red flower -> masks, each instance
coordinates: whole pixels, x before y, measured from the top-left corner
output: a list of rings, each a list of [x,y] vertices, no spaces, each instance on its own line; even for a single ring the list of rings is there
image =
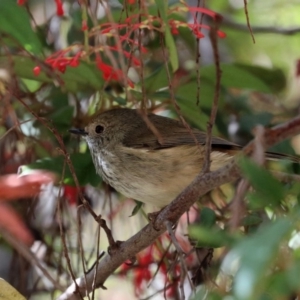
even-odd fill
[[[63,5],[61,1],[62,0],[55,0],[56,4],[56,9],[57,7],[56,14],[59,16],[63,16],[64,14]]]
[[[127,58],[132,61],[133,65],[138,66],[142,65],[141,64],[140,60],[137,58],[131,53],[127,51],[123,50],[122,51],[122,52],[126,58]],[[114,51],[118,52],[118,48],[115,46],[111,47],[113,46],[107,46],[107,48],[113,51]]]
[[[178,35],[179,33],[179,31],[176,25],[174,20],[170,20],[169,23],[169,24],[171,28],[171,33],[174,35]]]
[[[27,0],[18,0],[17,3],[19,5],[24,5],[26,1]]]
[[[103,62],[102,61],[100,57],[97,57],[97,62],[96,62],[98,69],[102,71],[103,79],[106,81],[113,80],[120,81],[124,81],[124,76],[122,70],[118,69],[114,69],[112,66],[108,65]],[[127,82],[129,86],[133,88],[134,86],[133,82],[128,78],[127,77]]]
[[[66,200],[67,200],[70,205],[77,205],[78,203],[79,194],[78,190],[76,186],[72,186],[66,185],[64,187],[64,191],[63,195]],[[85,188],[83,187],[80,188],[80,189],[82,193],[84,192]]]
[[[84,31],[88,30],[87,22],[88,21],[84,20],[83,19],[82,24],[81,30]]]
[[[79,65],[79,61],[80,60],[76,59],[76,57],[75,57],[71,59],[69,63],[69,66],[73,67],[77,67]]]
[[[172,34],[177,35],[179,32],[177,28],[181,26],[183,27],[187,27],[186,26],[190,28],[195,36],[199,39],[204,37],[204,35],[201,31],[201,28],[207,29],[211,29],[211,27],[207,25],[198,23],[197,20],[193,23],[187,23],[179,21],[171,20],[169,21],[169,25],[171,29]],[[227,35],[223,32],[219,30],[217,30],[217,35],[221,38],[225,38],[226,36]]]
[[[195,36],[199,39],[204,37],[204,35],[201,31],[201,28],[210,29],[211,29],[211,27],[207,25],[203,24],[200,24],[197,17],[197,13],[201,13],[209,16],[214,19],[214,21],[218,22],[222,19],[221,15],[213,11],[203,7],[196,7],[184,5],[185,6],[180,6],[170,10],[171,13],[174,12],[188,11],[192,14],[194,21],[193,23],[188,23],[176,20],[169,20],[169,25],[171,29],[171,33],[175,35],[179,33],[177,29],[181,26],[186,26],[190,28]],[[217,30],[217,35],[221,38],[225,38],[226,36],[227,35],[223,32],[219,30]]]
[[[166,288],[165,294],[169,300],[176,292],[178,284],[180,280],[180,265],[178,264],[174,265],[174,255],[173,251],[165,252],[165,246],[170,243],[170,236],[166,234],[158,238],[157,242],[153,244],[138,254],[136,264],[129,263],[125,263],[121,266],[119,274],[122,276],[126,276],[132,270],[134,289],[135,287],[135,294],[138,296],[143,293],[146,288],[148,283],[155,275],[159,273],[162,282]],[[159,269],[157,270],[157,266]]]
[[[124,20],[126,24],[106,23],[105,23],[99,26],[101,26],[101,34],[105,35],[105,34],[109,36],[116,35],[116,31],[119,30],[127,28],[131,25],[130,31],[126,34],[122,35],[117,34],[117,38],[123,43],[124,42],[135,46],[139,46],[142,53],[146,53],[147,49],[139,44],[139,42],[130,38],[129,37],[133,31],[139,29],[141,25],[141,23],[137,23],[138,15],[134,15]],[[117,51],[119,51],[116,49],[112,49]]]
[[[79,65],[82,52],[78,51],[76,55],[73,57],[65,57],[65,56],[69,50],[61,50],[48,57],[44,62],[52,67],[52,69],[56,69],[62,73],[66,71],[67,66],[73,67],[77,67]],[[33,70],[34,74],[37,76],[39,75],[41,70],[39,66],[36,66]]]
[[[191,12],[199,12],[207,15],[211,17],[215,20],[221,20],[222,18],[223,17],[219,14],[213,11],[203,7],[188,7],[188,10]]]

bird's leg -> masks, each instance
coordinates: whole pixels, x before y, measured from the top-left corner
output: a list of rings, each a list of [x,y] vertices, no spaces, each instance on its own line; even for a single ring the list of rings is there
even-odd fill
[[[157,212],[152,212],[147,214],[148,219],[151,224],[155,222],[157,217],[161,211],[155,211]]]
[[[161,229],[159,228],[155,225],[156,221],[156,220],[158,216],[162,210],[154,212],[151,213],[148,213],[147,215],[149,222],[155,230],[159,231]],[[177,225],[177,222],[171,226],[174,231]]]
[[[161,211],[155,211],[157,212],[148,213],[147,215],[149,222],[156,231],[159,231],[159,228],[155,226],[156,221],[157,217]]]

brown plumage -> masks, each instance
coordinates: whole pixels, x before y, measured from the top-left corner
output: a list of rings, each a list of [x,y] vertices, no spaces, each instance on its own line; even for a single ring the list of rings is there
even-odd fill
[[[117,190],[126,196],[140,201],[153,204],[160,207],[167,205],[189,184],[201,170],[204,158],[206,134],[196,129],[191,129],[191,133],[181,122],[172,119],[148,113],[149,122],[154,126],[159,133],[160,140],[147,125],[137,110],[129,109],[113,109],[95,116],[84,130],[74,130],[70,132],[82,134],[87,141],[97,173],[107,182]],[[211,170],[215,170],[226,164],[232,156],[241,150],[241,146],[235,144],[218,137],[212,137]],[[266,153],[271,158],[280,158],[285,156],[273,153]]]

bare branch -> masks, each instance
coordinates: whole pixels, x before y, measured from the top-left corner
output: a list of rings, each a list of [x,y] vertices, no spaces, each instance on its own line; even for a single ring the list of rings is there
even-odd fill
[[[212,131],[215,121],[217,114],[220,95],[221,85],[221,81],[222,71],[220,67],[220,61],[218,48],[217,37],[217,32],[219,25],[217,20],[214,24],[210,33],[210,39],[213,51],[214,57],[216,74],[214,95],[213,100],[210,116],[209,123],[208,121],[207,126],[205,148],[205,154],[204,161],[202,169],[202,172],[208,172],[210,168],[211,140],[212,142]]]
[[[244,0],[244,10],[247,22],[247,26],[250,32],[253,42],[254,44],[255,42],[255,40],[252,29],[250,24],[250,20],[247,6],[247,0]]]

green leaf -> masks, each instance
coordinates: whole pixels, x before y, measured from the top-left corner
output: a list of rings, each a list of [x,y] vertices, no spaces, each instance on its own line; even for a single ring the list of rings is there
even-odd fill
[[[215,212],[211,209],[207,207],[205,207],[201,209],[200,216],[200,225],[207,228],[211,228],[214,224],[215,225],[216,220],[216,216]]]
[[[266,273],[269,265],[276,256],[276,255],[279,250],[280,243],[282,240],[292,228],[292,223],[286,219],[280,219],[263,227],[250,237],[251,238],[244,239],[228,254],[233,256],[233,260],[239,258],[240,266],[235,278],[234,285],[234,292],[236,297],[241,300],[256,299],[257,287],[263,277]]]
[[[286,86],[286,78],[283,71],[280,69],[276,68],[272,69],[266,68],[259,66],[248,65],[237,63],[236,66],[252,74],[256,77],[262,80],[266,85],[270,87],[273,92],[279,92],[285,88]]]
[[[62,91],[61,89],[54,87],[53,87],[49,96],[49,99],[51,99],[51,104],[54,110],[58,110],[64,108],[62,107],[68,106],[68,94],[63,92]]]
[[[192,125],[202,129],[202,130],[206,130],[207,123],[209,119],[209,110],[208,114],[204,113],[204,108],[210,108],[212,99],[210,96],[213,97],[212,92],[213,94],[213,87],[203,80],[200,90],[200,102],[197,106],[196,99],[196,82],[191,82],[186,84],[180,85],[178,89],[175,92],[175,99],[179,105],[182,114],[186,120],[193,124]],[[168,90],[164,88],[164,90],[150,94],[152,99],[158,99],[163,101],[170,98],[171,96]],[[176,113],[176,110],[172,104],[169,108]],[[215,126],[213,131],[214,135],[218,133]],[[220,109],[223,106],[224,102],[220,100]]]
[[[113,101],[117,102],[119,105],[126,105],[127,101],[126,99],[120,96],[116,97],[112,96],[113,97]]]
[[[180,108],[183,115],[185,119],[189,121],[192,125],[200,129],[205,130],[206,130],[207,122],[209,121],[209,117],[202,111],[201,110],[196,104],[192,105],[187,104],[189,103],[182,102],[184,103],[180,103]],[[175,113],[175,110],[173,106],[171,108]],[[215,126],[213,132],[215,135]]]
[[[283,200],[285,195],[285,191],[283,187],[279,181],[274,177],[264,168],[259,166],[248,158],[244,157],[239,160],[239,165],[243,173],[245,178],[247,178],[258,194],[269,204],[278,205]]]
[[[178,68],[178,56],[176,47],[173,36],[172,35],[170,29],[168,20],[167,15],[168,4],[167,1],[161,0],[155,0],[156,5],[161,17],[164,22],[165,30],[165,40],[167,48],[168,48],[170,61],[172,67],[172,71],[175,72]]]
[[[33,53],[40,54],[42,51],[42,47],[37,35],[32,29],[30,24],[30,20],[29,16],[24,7],[17,5],[17,1],[11,0],[0,0],[0,32],[4,33],[8,35],[14,39],[28,51]]]
[[[300,270],[300,261],[298,256],[293,262],[293,263],[287,271],[285,272],[286,280],[289,286],[293,288],[295,290],[299,290],[299,286]]]
[[[254,226],[258,225],[262,223],[262,217],[256,214],[250,214],[248,215],[242,219],[242,225],[245,226]]]
[[[96,173],[90,153],[76,153],[69,156],[71,160],[78,180],[81,186],[85,186],[86,184],[90,184],[94,186],[97,186],[101,180],[99,176]],[[65,175],[63,179],[63,183],[70,185],[75,185],[75,183],[72,175],[67,164],[65,163],[65,159],[62,155],[57,157],[50,157],[39,160],[31,164],[22,167],[25,171],[29,170],[39,169],[48,170],[58,174],[58,175],[62,175],[64,166],[65,166]]]
[[[219,228],[216,227],[210,228],[205,227],[197,225],[198,226],[190,226],[189,230],[189,234],[192,238],[197,240],[197,247],[208,247],[217,248],[222,247],[226,245],[231,245],[235,240],[235,238]]]
[[[174,39],[171,33],[170,29],[168,25],[166,25],[165,34],[166,45],[168,49],[169,53],[170,62],[172,67],[172,71],[174,72],[177,71],[179,64],[178,60],[178,56],[176,47]]]
[[[33,93],[37,91],[41,86],[41,82],[34,80],[27,79],[23,78],[22,81],[22,82],[26,87],[29,92]]]
[[[250,90],[258,91],[267,93],[271,93],[272,91],[271,87],[266,84],[263,79],[258,77],[248,70],[237,65],[233,64],[221,64],[222,75],[221,78],[221,86],[228,88],[236,88]],[[207,66],[201,68],[200,72],[201,78],[205,78],[215,83],[216,78],[215,71],[215,65],[211,65]]]
[[[133,209],[131,214],[130,217],[134,216],[135,215],[136,215],[143,205],[143,202],[137,201],[135,200],[136,205],[135,205],[134,209]]]
[[[70,128],[71,121],[73,116],[74,108],[74,107],[69,106],[65,106],[57,110],[48,116],[48,119],[52,121],[54,126],[60,131],[64,131]]]
[[[175,97],[179,104],[184,102],[188,104],[189,105],[193,104],[196,105],[196,100],[197,90],[198,88],[196,79],[194,79],[189,82],[181,85],[176,89],[175,93]],[[200,81],[200,86],[199,93],[200,97],[199,106],[202,108],[211,108],[213,102],[215,87],[214,83],[206,78],[201,78]],[[219,101],[220,107],[219,105],[219,109],[223,104],[222,90],[221,88],[221,93]]]
[[[162,88],[169,86],[169,83],[166,69],[164,64],[163,64],[158,67],[146,78],[145,77],[144,83],[146,91],[147,94],[152,93]]]
[[[69,91],[73,92],[77,92],[81,90],[89,90],[87,89],[101,90],[104,82],[101,73],[94,64],[91,64],[81,61],[80,65],[75,68],[67,67],[65,74],[60,73],[54,74],[54,78],[58,76],[61,78],[64,83],[64,88]],[[23,78],[49,83],[53,82],[53,78],[48,77],[45,72],[41,71],[41,73],[36,77],[33,72],[33,68],[38,64],[28,57],[15,56],[11,56],[14,64],[13,65],[14,72],[19,76]],[[7,57],[0,56],[0,66],[8,66]]]
[[[189,27],[185,26],[178,26],[177,29],[179,33],[178,35],[175,35],[180,37],[180,41],[184,41],[186,47],[188,47],[190,51],[188,51],[192,54],[195,53],[197,40],[196,41],[195,35]],[[183,14],[173,13],[171,13],[169,12],[167,17],[169,22],[170,20],[175,21],[179,21],[179,23],[186,23],[187,21],[187,16]],[[171,5],[169,0],[169,7]]]
[[[279,143],[278,143],[272,147],[271,146],[270,151],[275,152],[282,153],[294,156],[296,156],[295,150],[294,149],[291,144],[290,140],[285,140]],[[288,161],[288,158],[287,159]]]
[[[284,296],[285,295],[292,293],[292,291],[290,288],[287,276],[286,275],[284,272],[278,272],[275,271],[274,273],[269,280],[270,281],[267,287],[268,289],[268,294],[274,296],[270,299],[277,299]]]
[[[214,291],[214,289],[211,289],[207,287],[203,284],[202,284],[198,286],[197,287],[195,295],[194,292],[189,299],[190,300],[198,300],[202,299],[213,300],[222,300],[227,299],[223,296],[225,295],[220,295],[219,296],[218,291]],[[232,299],[228,297],[230,300],[234,300]]]
[[[254,114],[248,113],[243,115],[240,121],[240,130],[247,132],[251,132],[253,128],[259,124],[265,126],[269,125],[273,118],[273,116],[271,113],[267,112],[259,112],[261,113]]]

